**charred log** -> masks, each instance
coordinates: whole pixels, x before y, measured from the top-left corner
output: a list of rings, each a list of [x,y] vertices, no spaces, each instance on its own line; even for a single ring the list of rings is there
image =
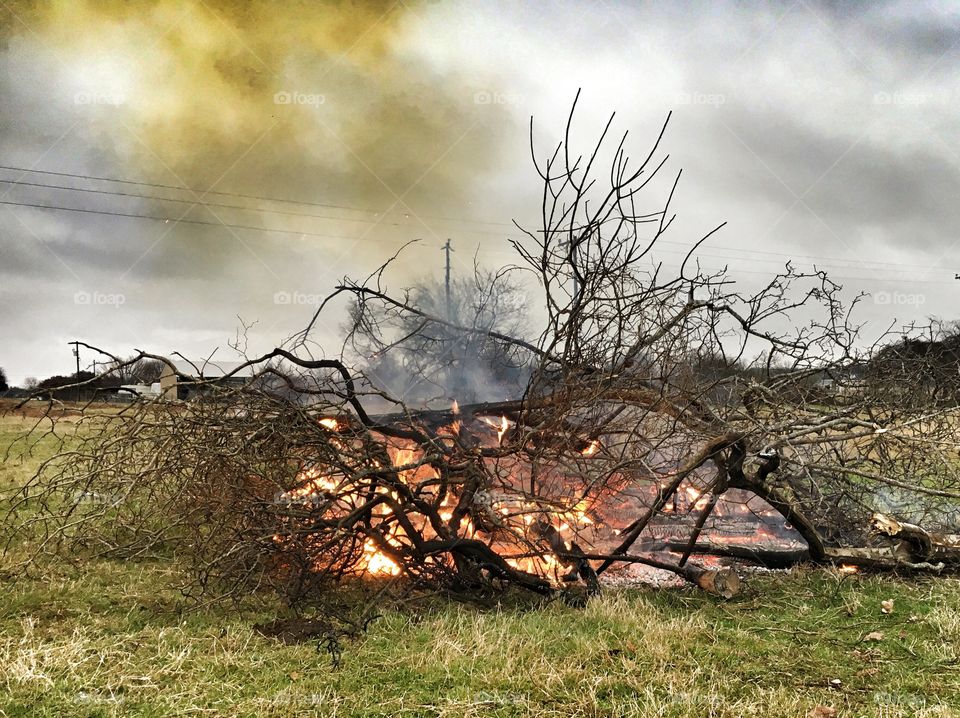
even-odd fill
[[[809,549],[801,548],[792,549],[767,546],[709,543],[699,542],[694,545],[690,553],[695,556],[710,556],[734,559],[748,562],[772,569],[785,569],[810,561]],[[668,551],[687,551],[690,547],[686,542],[668,541],[663,544]]]
[[[876,547],[828,548],[826,552],[827,558],[834,563],[855,565],[884,570],[899,569],[915,571],[932,571],[955,570],[960,568],[960,535],[929,532],[918,525],[899,521],[892,517],[876,512],[870,519],[871,530],[877,535],[889,540],[887,545]]]

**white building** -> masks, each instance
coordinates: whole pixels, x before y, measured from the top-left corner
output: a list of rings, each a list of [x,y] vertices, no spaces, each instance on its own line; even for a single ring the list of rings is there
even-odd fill
[[[213,360],[200,360],[190,361],[182,360],[170,360],[176,371],[164,363],[159,384],[159,389],[165,399],[172,400],[178,399],[185,400],[203,392],[204,386],[190,383],[214,380],[219,385],[244,385],[254,374],[254,366],[241,367],[245,362],[237,362]]]

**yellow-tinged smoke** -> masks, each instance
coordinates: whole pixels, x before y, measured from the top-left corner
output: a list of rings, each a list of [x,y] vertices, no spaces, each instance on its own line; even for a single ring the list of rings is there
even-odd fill
[[[426,9],[412,0],[396,3],[387,0],[346,2],[187,0],[132,1],[76,0],[29,2],[8,0],[0,9],[4,44],[9,52],[13,41],[39,44],[55,56],[62,87],[90,106],[84,127],[94,126],[131,175],[169,183],[340,204],[387,207],[401,197],[422,211],[457,203],[469,190],[472,178],[495,160],[491,151],[494,129],[505,117],[504,108],[476,106],[476,78],[464,79],[450,68],[438,69],[422,58],[408,41],[410,27]],[[286,217],[284,226],[317,228]],[[162,205],[167,215],[177,209]]]

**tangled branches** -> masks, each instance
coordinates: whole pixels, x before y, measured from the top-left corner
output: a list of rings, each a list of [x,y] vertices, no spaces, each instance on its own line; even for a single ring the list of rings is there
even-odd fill
[[[781,549],[814,561],[916,569],[954,564],[952,551],[870,529],[873,514],[886,512],[936,532],[955,531],[960,490],[956,453],[955,373],[932,366],[950,352],[864,347],[839,290],[823,272],[799,272],[790,265],[752,293],[741,292],[725,271],[703,271],[696,252],[720,227],[692,241],[677,268],[659,261],[658,247],[675,220],[670,208],[680,174],[666,179],[659,147],[667,124],[639,166],[630,164],[625,135],[608,151],[609,123],[589,156],[574,156],[568,134],[547,159],[535,164],[543,185],[540,228],[518,228],[517,265],[476,279],[487,283],[471,317],[387,289],[388,262],[362,282],[346,280],[333,290],[304,331],[279,348],[214,378],[185,375],[170,358],[141,353],[128,361],[154,359],[197,390],[191,402],[141,401],[115,413],[87,411],[61,452],[48,461],[15,500],[6,526],[33,533],[41,550],[83,549],[130,557],[173,553],[185,568],[189,586],[200,594],[236,594],[268,586],[295,602],[355,578],[375,576],[409,586],[482,595],[513,585],[546,596],[569,584],[598,591],[600,575],[615,565],[642,564],[670,571],[724,596],[736,592],[736,575],[704,557]],[[383,378],[377,359],[404,354],[418,360],[403,365],[413,383],[442,388],[456,357],[468,354],[508,363],[512,370],[488,375],[524,379],[516,394],[460,407],[412,401]],[[507,277],[513,286],[537,286],[542,299],[539,334],[521,333],[519,322],[505,329],[491,300]],[[320,315],[345,305],[352,324],[340,359],[312,359],[312,331]],[[936,387],[926,402],[915,389],[920,364]],[[659,206],[643,206],[658,186],[665,195]],[[736,542],[723,532],[724,524],[742,529]],[[912,370],[892,371],[908,352]],[[610,177],[597,176],[607,156]],[[108,354],[116,371],[126,363]]]

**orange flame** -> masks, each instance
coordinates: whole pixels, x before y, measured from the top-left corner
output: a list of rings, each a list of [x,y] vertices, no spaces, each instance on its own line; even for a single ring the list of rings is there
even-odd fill
[[[482,417],[478,417],[483,423],[497,430],[497,435],[498,445],[502,445],[503,439],[510,426],[510,420],[505,416],[501,416],[499,422],[489,417]]]
[[[312,497],[325,491],[331,491],[336,488],[336,483],[329,477],[325,475],[316,467],[307,467],[299,472],[296,478],[300,485],[283,493],[283,498],[296,499],[303,499]]]
[[[376,547],[375,543],[369,538],[364,544],[363,550],[364,554],[362,567],[365,572],[372,575],[388,575],[395,576],[400,574],[401,570],[400,566]]]
[[[459,435],[461,430],[462,424],[459,418],[456,418],[451,424],[451,430],[455,435]],[[452,402],[452,412],[455,416],[459,416],[460,411],[458,402],[455,398]]]
[[[592,440],[587,447],[582,450],[581,453],[584,456],[589,457],[595,455],[599,450],[601,446],[599,440]]]
[[[691,507],[698,510],[704,509],[709,504],[709,497],[706,493],[701,493],[697,490],[691,487],[687,487],[685,491]]]
[[[574,507],[573,511],[576,518],[579,523],[587,525],[591,525],[595,522],[587,515],[586,511],[588,507],[586,500],[582,500]]]
[[[547,554],[543,556],[537,556],[518,558],[509,558],[505,559],[508,564],[515,569],[524,571],[529,573],[546,574],[555,573],[560,569],[560,565],[554,556]]]

